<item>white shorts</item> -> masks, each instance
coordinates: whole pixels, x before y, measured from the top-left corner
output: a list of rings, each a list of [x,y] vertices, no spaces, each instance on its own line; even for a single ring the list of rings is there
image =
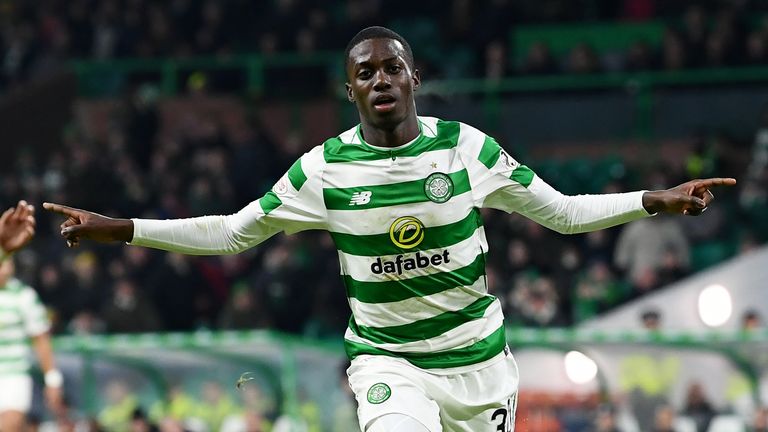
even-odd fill
[[[0,376],[0,412],[9,411],[18,411],[23,413],[27,413],[31,407],[32,397],[32,390],[33,386],[31,377],[26,375],[12,375],[10,376]]]
[[[501,353],[497,359],[481,369],[475,371],[444,374],[445,369],[438,374],[421,369],[402,359],[392,357],[366,355],[355,358],[348,370],[349,382],[358,403],[358,419],[362,432],[376,419],[384,415],[395,413],[406,415],[417,420],[432,432],[513,432],[519,378],[517,365],[511,354]]]

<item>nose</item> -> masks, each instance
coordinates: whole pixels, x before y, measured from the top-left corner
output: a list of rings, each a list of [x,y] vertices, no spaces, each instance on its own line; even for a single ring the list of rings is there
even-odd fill
[[[382,91],[391,88],[391,84],[389,75],[382,70],[378,70],[376,74],[374,80],[374,84],[373,89],[376,91]]]

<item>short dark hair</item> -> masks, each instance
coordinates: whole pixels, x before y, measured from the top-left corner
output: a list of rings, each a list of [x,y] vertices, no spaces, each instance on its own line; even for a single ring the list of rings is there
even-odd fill
[[[345,68],[349,66],[349,59],[350,51],[361,42],[372,39],[390,39],[395,40],[401,43],[405,50],[405,59],[411,69],[414,69],[414,58],[412,50],[408,42],[401,35],[390,29],[380,26],[372,26],[364,29],[359,32],[350,40],[345,49]]]

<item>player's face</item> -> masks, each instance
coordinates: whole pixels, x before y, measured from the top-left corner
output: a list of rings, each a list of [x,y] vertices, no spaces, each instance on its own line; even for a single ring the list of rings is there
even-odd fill
[[[390,39],[370,39],[357,44],[349,53],[347,72],[348,81],[346,85],[349,100],[355,103],[362,119],[375,127],[392,129],[404,121],[410,116],[415,116],[414,90],[420,86],[419,73],[407,64],[404,46],[398,41]]]

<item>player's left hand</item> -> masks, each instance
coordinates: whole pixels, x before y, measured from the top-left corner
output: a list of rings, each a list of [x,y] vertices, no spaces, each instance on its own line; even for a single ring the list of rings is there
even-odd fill
[[[35,231],[34,207],[21,199],[16,206],[8,209],[0,215],[0,248],[7,253],[13,253],[28,243],[34,235]]]
[[[643,196],[643,205],[649,213],[653,213],[664,212],[695,216],[699,215],[705,211],[714,198],[714,194],[709,189],[715,186],[732,186],[736,184],[736,180],[732,178],[711,178],[692,180],[675,187],[665,190],[646,192]]]

